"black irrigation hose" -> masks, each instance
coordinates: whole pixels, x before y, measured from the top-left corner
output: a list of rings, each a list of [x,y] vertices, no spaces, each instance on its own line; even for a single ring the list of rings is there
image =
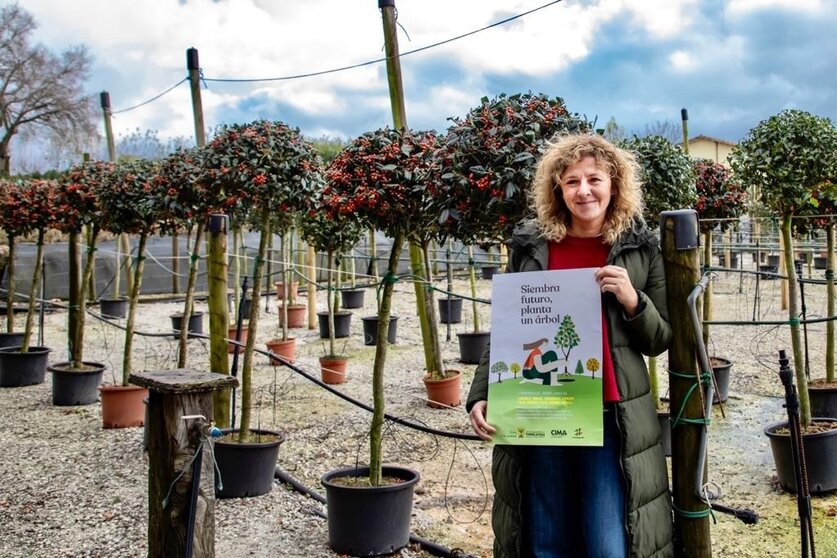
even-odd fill
[[[410,541],[415,544],[419,544],[423,550],[425,550],[435,556],[439,556],[449,558],[476,558],[475,556],[457,548],[451,549],[433,541],[424,538],[410,532]],[[314,490],[309,488],[281,468],[276,467],[274,477],[283,483],[288,485],[301,494],[306,495],[318,502],[325,505],[327,504],[326,498]],[[315,508],[314,513],[320,517],[326,519],[328,515]]]
[[[347,395],[328,384],[313,376],[291,363],[286,361],[283,357],[266,350],[254,348],[255,352],[266,356],[270,359],[281,361],[285,366],[313,383],[352,404],[369,412],[373,411],[372,407]],[[385,412],[385,418],[400,425],[429,434],[454,439],[480,441],[479,437],[474,434],[467,434],[434,429]],[[88,313],[97,319],[124,330],[124,326],[93,312],[88,309]],[[135,331],[137,335],[149,337],[171,337],[172,333],[150,333]],[[209,340],[211,336],[201,333],[189,333],[188,337]],[[228,343],[236,344],[243,348],[245,344],[229,339]]]

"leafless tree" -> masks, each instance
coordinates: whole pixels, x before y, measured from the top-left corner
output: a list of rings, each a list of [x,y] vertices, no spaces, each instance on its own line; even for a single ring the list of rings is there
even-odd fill
[[[58,55],[42,45],[33,43],[32,36],[37,25],[33,17],[14,2],[0,9],[0,176],[9,176],[12,138],[23,131],[32,134],[57,134],[64,137],[90,137],[97,132],[94,124],[95,108],[91,97],[82,88],[89,75],[91,59],[85,46],[73,46]]]
[[[625,128],[617,123],[615,117],[611,117],[607,122],[604,129],[604,137],[610,142],[617,143],[625,139],[627,135]]]
[[[649,136],[654,135],[663,137],[673,144],[677,145],[681,143],[683,138],[681,125],[673,120],[669,119],[664,120],[657,120],[645,126],[645,130],[642,136]]]

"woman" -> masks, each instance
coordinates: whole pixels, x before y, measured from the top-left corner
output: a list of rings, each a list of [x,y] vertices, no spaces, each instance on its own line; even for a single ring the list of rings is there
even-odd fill
[[[655,356],[667,350],[672,335],[668,319],[663,265],[658,241],[641,219],[642,201],[634,156],[596,135],[565,136],[546,150],[537,169],[530,200],[537,218],[517,226],[510,244],[509,272],[598,267],[595,276],[603,296],[603,397],[604,447],[494,446],[492,473],[495,489],[492,523],[495,535],[494,552],[495,558],[553,557],[673,557],[671,505],[664,452],[643,355]],[[490,440],[494,428],[486,422],[489,350],[478,365],[467,403],[472,428],[483,440]]]

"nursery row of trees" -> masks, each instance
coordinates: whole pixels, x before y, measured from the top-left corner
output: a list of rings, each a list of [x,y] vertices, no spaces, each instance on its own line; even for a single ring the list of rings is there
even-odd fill
[[[131,372],[130,345],[135,305],[141,287],[144,247],[149,235],[192,230],[194,242],[183,323],[188,322],[205,222],[211,213],[226,213],[233,228],[249,227],[262,233],[253,271],[254,298],[258,297],[269,237],[275,233],[285,235],[295,226],[307,242],[328,256],[328,260],[352,247],[366,230],[378,229],[393,239],[392,252],[380,295],[381,328],[386,328],[397,258],[405,241],[420,247],[425,254],[431,241],[454,238],[466,244],[492,245],[508,240],[515,224],[530,213],[526,194],[540,151],[555,134],[590,132],[590,123],[568,111],[562,99],[530,93],[484,99],[463,118],[454,118],[444,136],[431,131],[380,129],[353,139],[326,167],[314,146],[286,123],[265,121],[223,126],[204,149],[180,149],[161,162],[141,160],[83,163],[56,180],[2,181],[0,188],[3,205],[0,224],[9,241],[9,304],[14,296],[13,264],[15,239],[37,231],[39,247],[43,242],[43,232],[52,228],[77,236],[84,229],[87,247],[85,277],[91,273],[96,239],[100,231],[135,235],[137,244],[123,368],[125,382]],[[832,122],[800,111],[786,111],[755,127],[733,155],[734,174],[720,164],[694,160],[659,135],[624,140],[621,145],[637,154],[644,182],[646,218],[653,224],[664,209],[695,206],[707,230],[747,211],[747,196],[788,219],[811,212],[830,213],[834,170],[835,134]],[[429,373],[443,374],[437,332],[430,324],[424,336]],[[243,368],[243,383],[252,364],[252,341],[259,314],[254,304]],[[81,361],[81,330],[72,344],[73,360]],[[420,281],[430,276],[427,258],[414,272]],[[432,290],[420,302],[433,313]],[[185,358],[186,331],[183,327],[181,356]],[[83,290],[90,281],[80,281]]]

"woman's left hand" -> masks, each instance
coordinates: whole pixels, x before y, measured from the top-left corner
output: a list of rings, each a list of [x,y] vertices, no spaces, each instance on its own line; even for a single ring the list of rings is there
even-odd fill
[[[595,277],[603,293],[610,292],[614,294],[618,302],[622,305],[625,312],[629,317],[633,317],[636,313],[639,303],[639,298],[636,290],[631,283],[626,269],[622,267],[614,265],[608,265],[597,270]]]

